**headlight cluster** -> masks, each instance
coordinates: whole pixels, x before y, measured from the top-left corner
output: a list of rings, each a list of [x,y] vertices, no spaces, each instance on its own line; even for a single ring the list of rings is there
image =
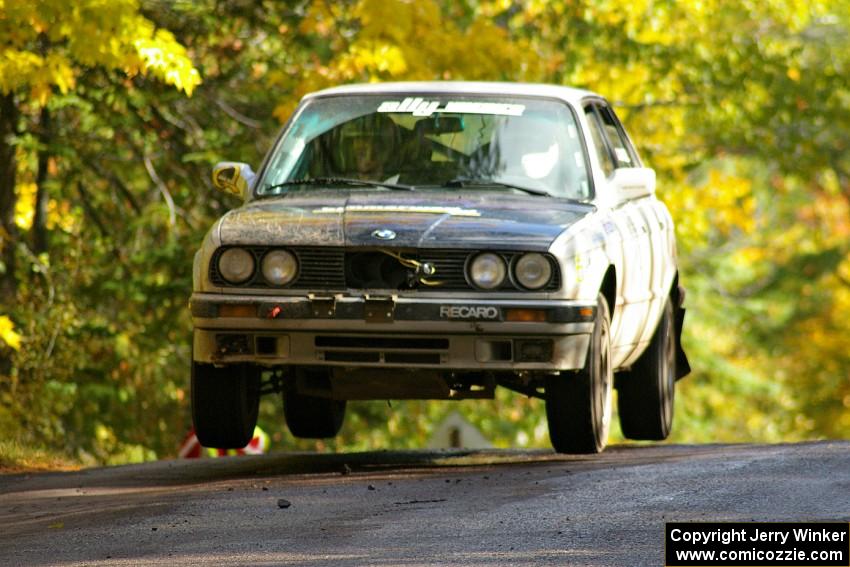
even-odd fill
[[[223,252],[218,259],[218,269],[224,279],[230,283],[237,284],[246,282],[253,275],[255,268],[255,261],[253,255],[246,250],[239,248],[230,248]]]
[[[513,280],[520,287],[531,290],[543,289],[552,279],[553,271],[551,261],[541,253],[527,253],[515,256],[511,263]],[[480,289],[489,290],[497,289],[502,286],[509,274],[509,267],[505,259],[501,255],[490,252],[485,252],[474,256],[468,264],[468,277],[471,283]]]
[[[536,290],[542,288],[547,285],[551,278],[552,274],[552,267],[550,262],[544,255],[537,253],[529,253],[521,256],[516,262],[514,268],[514,274],[517,280],[523,287]]]
[[[469,272],[470,278],[474,284],[480,288],[488,290],[498,288],[504,281],[507,272],[507,268],[504,259],[499,255],[492,253],[483,253],[475,257],[470,264]]]
[[[267,282],[273,285],[282,286],[287,284],[294,280],[298,271],[298,264],[297,260],[293,254],[286,250],[275,250],[268,253],[263,257],[262,264],[262,272],[264,277]]]
[[[260,260],[260,270],[264,279],[269,285],[278,286],[284,286],[292,282],[298,274],[298,261],[294,254],[286,250],[276,249],[265,253]],[[229,284],[241,284],[246,282],[254,276],[257,267],[255,257],[250,251],[240,248],[229,248],[219,255],[217,267],[220,274]]]

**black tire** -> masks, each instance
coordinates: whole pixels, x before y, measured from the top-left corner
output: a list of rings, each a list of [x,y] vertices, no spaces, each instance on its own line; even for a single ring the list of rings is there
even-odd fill
[[[295,384],[291,383],[284,389],[283,400],[284,414],[287,425],[293,436],[300,438],[320,439],[336,437],[341,428],[344,420],[346,408],[346,401],[307,395],[298,393]],[[310,378],[309,373],[321,373],[325,371],[313,370],[307,370],[299,368],[295,372],[307,374],[306,378]],[[321,376],[322,380],[327,376]]]
[[[621,430],[626,438],[636,440],[665,440],[671,431],[674,409],[676,370],[676,336],[672,301],[668,298],[656,331],[647,348],[630,370],[618,376],[618,408]]]
[[[210,364],[201,364],[192,362],[191,391],[192,414],[196,434],[201,445],[206,447],[236,449],[245,447],[253,437],[258,415],[260,392],[260,373],[258,368],[247,364],[232,365],[218,368]]]
[[[613,378],[610,339],[610,316],[606,299],[600,294],[597,300],[597,314],[584,369],[573,375],[548,376],[545,387],[546,409],[550,440],[555,450],[560,453],[599,453],[606,447],[612,412]]]

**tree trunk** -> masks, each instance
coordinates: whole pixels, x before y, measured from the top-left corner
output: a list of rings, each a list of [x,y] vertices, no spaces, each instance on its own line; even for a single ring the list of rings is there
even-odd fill
[[[48,195],[46,185],[48,174],[48,164],[51,153],[50,148],[52,141],[52,133],[51,116],[47,106],[42,106],[40,114],[38,136],[39,146],[37,160],[37,171],[35,180],[37,189],[36,194],[35,211],[33,220],[32,235],[33,249],[35,253],[39,254],[47,250],[47,233],[46,222],[48,203]]]
[[[15,275],[15,262],[18,233],[14,217],[17,198],[15,191],[16,181],[16,160],[14,138],[17,132],[18,111],[13,93],[0,95],[0,256],[4,268],[0,272],[0,302],[8,304],[13,302],[17,286]]]

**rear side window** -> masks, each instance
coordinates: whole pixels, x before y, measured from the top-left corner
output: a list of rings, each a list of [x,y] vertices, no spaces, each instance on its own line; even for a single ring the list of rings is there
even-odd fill
[[[611,108],[605,105],[598,105],[597,110],[609,142],[617,168],[640,167],[640,163],[636,153],[625,134],[622,125],[614,114]]]
[[[611,175],[615,168],[615,164],[613,160],[613,156],[603,133],[599,118],[595,110],[593,105],[589,105],[584,108],[591,137],[593,141],[593,145],[601,166],[606,177]]]

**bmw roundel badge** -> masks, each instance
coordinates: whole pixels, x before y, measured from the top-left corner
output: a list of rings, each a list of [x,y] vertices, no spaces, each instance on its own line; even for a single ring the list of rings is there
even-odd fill
[[[389,229],[378,229],[372,232],[372,236],[378,239],[385,240],[392,240],[396,238],[396,233]]]

